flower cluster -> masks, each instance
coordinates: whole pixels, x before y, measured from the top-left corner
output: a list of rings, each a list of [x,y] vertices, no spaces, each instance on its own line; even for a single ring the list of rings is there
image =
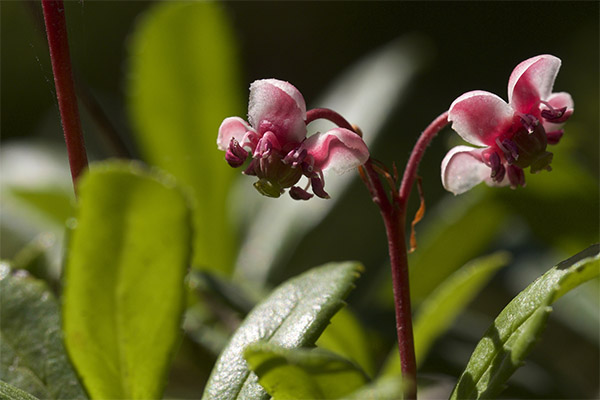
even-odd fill
[[[258,177],[254,185],[261,194],[271,197],[278,197],[288,188],[291,197],[298,200],[307,200],[314,196],[307,191],[310,185],[314,194],[322,198],[330,198],[324,188],[324,171],[331,169],[338,173],[342,173],[365,163],[369,157],[367,146],[359,135],[345,128],[336,128],[324,133],[317,133],[307,138],[306,107],[304,99],[300,92],[290,83],[274,79],[257,80],[251,84],[248,115],[248,122],[238,117],[227,117],[220,126],[217,139],[217,145],[220,150],[226,151],[225,159],[234,169],[245,164],[247,159],[252,159],[242,173]],[[304,187],[295,186],[304,175],[308,181]]]
[[[573,101],[570,95],[564,92],[552,93],[553,84],[561,64],[560,58],[549,55],[541,55],[529,59],[521,63],[513,70],[508,82],[508,103],[494,94],[484,91],[471,91],[460,96],[451,104],[448,114],[448,120],[452,122],[452,128],[466,141],[480,148],[458,146],[451,149],[442,162],[442,182],[444,187],[455,194],[463,193],[483,181],[492,186],[502,186],[509,185],[513,188],[525,185],[524,169],[528,167],[532,173],[549,170],[553,155],[547,151],[547,144],[557,144],[563,134],[562,125],[573,113]]]

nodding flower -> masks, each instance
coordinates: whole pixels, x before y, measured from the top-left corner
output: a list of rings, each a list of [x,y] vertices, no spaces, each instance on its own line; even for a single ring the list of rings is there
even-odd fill
[[[508,103],[494,94],[484,91],[471,91],[460,96],[451,104],[448,114],[448,120],[452,122],[452,127],[466,142],[481,147],[457,146],[450,150],[443,160],[441,172],[443,185],[447,190],[456,194],[462,194],[483,181],[492,186],[504,186],[509,185],[513,188],[525,185],[524,169],[529,167],[532,174],[544,170],[551,170],[552,153],[547,151],[547,144],[553,145],[558,143],[563,134],[562,125],[573,113],[573,100],[567,92],[552,93],[553,85],[562,61],[553,55],[541,55],[524,61],[513,70],[508,82]]]
[[[306,107],[304,99],[300,92],[290,83],[274,79],[257,80],[251,84],[248,115],[248,122],[238,117],[230,117],[225,119],[220,126],[217,139],[217,145],[220,150],[226,151],[225,160],[234,168],[240,167],[250,160],[243,173],[259,178],[253,185],[262,194],[269,197],[278,197],[288,189],[291,197],[298,200],[307,200],[316,195],[322,198],[330,198],[325,190],[324,171],[331,169],[338,173],[342,173],[365,163],[369,157],[367,146],[359,135],[346,128],[335,128],[323,133],[317,133],[307,138]],[[303,176],[308,179],[304,187],[295,186]],[[309,185],[312,189],[312,193],[308,193]]]

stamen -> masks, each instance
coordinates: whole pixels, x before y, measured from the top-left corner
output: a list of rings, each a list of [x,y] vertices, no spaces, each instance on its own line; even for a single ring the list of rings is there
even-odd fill
[[[235,168],[240,167],[244,163],[248,156],[248,152],[243,148],[241,147],[239,143],[235,138],[231,138],[230,143],[226,152],[225,158],[229,165]]]
[[[511,188],[515,189],[520,186],[523,187],[525,186],[525,177],[523,169],[513,165],[507,166],[507,173]]]
[[[534,116],[530,114],[525,114],[518,112],[515,114],[518,115],[523,125],[527,130],[531,134],[535,129],[539,123],[538,119]]]
[[[319,197],[325,199],[329,199],[330,197],[328,193],[324,190],[324,182],[316,173],[311,179],[311,184],[313,193]]]
[[[514,163],[519,158],[519,154],[518,147],[514,141],[510,139],[504,139],[501,145],[496,137],[496,142],[503,151],[505,155],[506,161],[510,164]]]
[[[313,197],[313,194],[308,193],[306,190],[301,188],[297,186],[292,186],[294,187],[290,188],[289,193],[290,197],[295,200],[308,200]]]

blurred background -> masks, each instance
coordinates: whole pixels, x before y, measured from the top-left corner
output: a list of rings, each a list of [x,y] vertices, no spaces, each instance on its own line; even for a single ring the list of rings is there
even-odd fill
[[[575,113],[567,124],[563,141],[551,150],[555,153],[552,173],[526,174],[528,186],[519,190],[479,188],[456,199],[443,190],[439,176],[441,159],[460,139],[447,127],[429,148],[419,169],[428,209],[423,222],[416,226],[420,248],[410,257],[417,287],[422,274],[449,274],[474,257],[508,249],[512,261],[494,277],[452,329],[438,342],[421,368],[425,377],[450,388],[487,326],[512,297],[552,265],[598,241],[599,225],[599,3],[591,2],[244,2],[218,3],[233,35],[230,44],[235,60],[233,85],[238,100],[234,109],[211,117],[212,131],[202,134],[215,136],[223,117],[246,114],[247,89],[253,80],[272,77],[292,82],[303,94],[309,107],[333,106],[364,131],[374,158],[402,169],[420,132],[461,94],[474,89],[488,90],[506,99],[508,77],[517,63],[544,52],[558,56],[563,62],[554,90],[570,92],[575,102]],[[1,258],[35,257],[22,248],[52,250],[57,239],[46,233],[64,225],[72,211],[63,197],[70,197],[69,176],[39,2],[15,1],[1,3],[1,150],[2,216]],[[332,260],[357,259],[368,269],[349,299],[350,307],[375,338],[374,350],[381,360],[393,339],[393,314],[384,231],[378,212],[356,176],[347,176],[332,208],[315,210],[316,220],[295,229],[291,221],[285,245],[265,258],[233,254],[238,279],[256,280],[269,287],[304,270]],[[132,37],[155,2],[138,1],[66,1],[72,60],[87,105],[80,104],[85,136],[91,161],[127,155],[147,161],[132,121],[129,90],[132,77]],[[504,395],[508,398],[598,398],[599,290],[595,280],[558,302],[545,334],[524,368],[517,371]],[[251,179],[242,177],[241,186],[221,202],[233,205],[240,249],[247,249],[270,226],[259,225],[266,203],[252,191]],[[274,225],[286,218],[285,205],[269,214]],[[122,144],[107,138],[106,131],[117,132]],[[419,205],[415,197],[412,212]]]

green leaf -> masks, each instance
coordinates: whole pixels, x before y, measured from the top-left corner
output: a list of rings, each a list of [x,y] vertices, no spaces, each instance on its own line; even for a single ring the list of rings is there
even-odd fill
[[[352,392],[368,382],[367,376],[356,364],[334,353],[319,348],[311,349],[290,349],[264,342],[257,342],[247,346],[244,352],[244,356],[252,371],[259,377],[259,382],[275,400],[294,399],[336,399]]]
[[[475,349],[452,394],[451,399],[469,399],[490,398],[500,393],[505,383],[515,370],[521,365],[545,326],[545,322],[551,309],[550,305],[568,291],[600,274],[600,245],[595,245],[560,263],[534,282],[513,299],[498,316]]]
[[[389,400],[403,399],[404,387],[401,375],[386,375],[380,377],[371,383],[364,386],[347,396],[342,397],[345,400],[362,400],[366,399]]]
[[[22,270],[11,274],[8,265],[3,262],[0,266],[0,347],[0,375],[2,380],[9,384],[43,399],[60,399],[87,398],[68,359],[64,346],[60,326],[59,306],[54,296],[43,281],[34,279]],[[0,393],[10,393],[11,388],[0,388]],[[15,394],[11,398],[20,398]]]
[[[37,400],[37,398],[26,392],[20,389],[6,383],[0,380],[0,398],[7,400]]]
[[[273,291],[269,297],[255,307],[232,337],[228,345],[220,355],[205,389],[203,400],[214,399],[222,400],[231,399],[264,399],[268,397],[263,388],[258,384],[256,375],[250,372],[243,357],[244,348],[249,344],[260,340],[290,348],[304,347],[313,345],[332,317],[343,305],[343,300],[353,287],[353,283],[363,268],[360,264],[353,262],[331,263],[311,270],[285,282]]]
[[[145,16],[134,33],[130,50],[129,108],[135,128],[134,132],[145,160],[173,174],[180,184],[186,185],[193,196],[195,228],[211,235],[199,235],[194,240],[193,267],[228,272],[232,267],[236,247],[234,234],[228,220],[228,204],[227,197],[234,175],[239,174],[224,161],[224,152],[217,150],[216,141],[219,126],[225,117],[245,114],[240,94],[245,85],[239,83],[233,33],[228,19],[218,2],[166,2],[156,4]]]
[[[366,333],[360,323],[348,309],[344,308],[334,315],[329,325],[318,339],[316,343],[318,347],[326,349],[343,356],[351,360],[361,367],[371,377],[375,375],[375,361],[373,358],[374,351],[370,343]]]
[[[174,348],[180,337],[180,325],[184,304],[184,279],[189,260],[191,245],[190,215],[186,199],[173,183],[158,175],[145,172],[135,163],[107,163],[93,166],[88,174],[82,178],[78,186],[79,202],[77,225],[70,238],[65,275],[66,284],[63,304],[65,338],[68,351],[88,391],[93,398],[160,398],[165,382],[165,377]]]
[[[417,363],[421,364],[434,341],[445,332],[460,313],[473,299],[487,283],[497,270],[508,263],[510,256],[504,252],[498,252],[491,255],[473,260],[455,272],[435,289],[422,303],[414,320],[414,328],[415,352]],[[383,369],[383,375],[396,374],[401,374],[401,370],[397,346],[393,348]]]
[[[58,188],[38,188],[34,189],[18,188],[12,188],[10,191],[12,195],[40,211],[54,223],[63,227],[67,219],[73,216],[72,194]]]

